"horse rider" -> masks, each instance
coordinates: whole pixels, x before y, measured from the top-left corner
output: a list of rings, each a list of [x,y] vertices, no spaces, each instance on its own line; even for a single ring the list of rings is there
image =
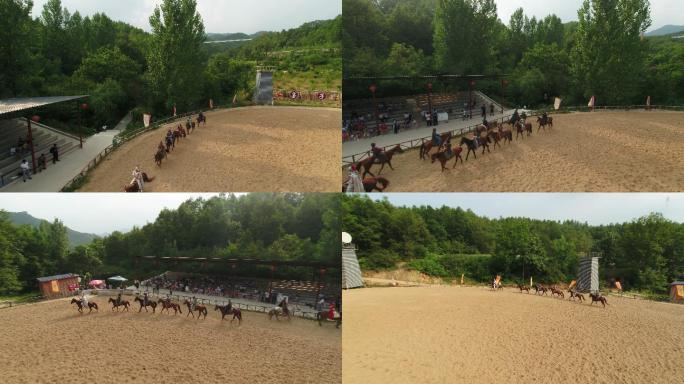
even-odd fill
[[[380,163],[387,162],[387,158],[385,153],[383,149],[379,147],[377,147],[375,143],[371,143],[371,152],[373,153],[373,157]]]
[[[511,125],[515,125],[520,119],[520,116],[518,112],[518,109],[516,108],[512,116],[510,121]]]
[[[350,170],[349,177],[346,184],[345,192],[349,193],[356,192],[364,192],[364,186],[355,164],[352,164]]]
[[[81,299],[82,305],[84,308],[88,308],[88,301],[87,297],[86,292],[87,291],[83,290],[81,292]]]
[[[489,123],[485,117],[483,120],[483,121],[482,125],[488,130],[490,128]]]
[[[148,305],[148,298],[149,300],[148,294],[146,291],[143,296],[143,305],[146,306]]]
[[[191,311],[194,311],[196,306],[198,302],[197,298],[194,295],[191,300]]]
[[[542,113],[541,119],[542,125],[546,125],[548,121],[548,115],[546,111]]]
[[[453,151],[451,141],[449,138],[444,145],[445,149],[445,153],[447,156],[447,158],[451,158],[453,155]]]
[[[144,183],[144,179],[142,173],[142,172],[139,168],[139,166],[136,166],[132,173],[133,179],[134,177],[133,182],[137,183],[140,192],[143,192]]]
[[[121,305],[122,295],[121,293],[118,293],[116,301],[117,302],[117,306]]]
[[[436,128],[433,128],[432,133],[432,143],[433,147],[437,148],[441,147],[442,143],[441,136],[437,133]]]
[[[527,117],[527,115],[525,111],[523,111],[520,116],[520,119],[524,122],[526,121]]]

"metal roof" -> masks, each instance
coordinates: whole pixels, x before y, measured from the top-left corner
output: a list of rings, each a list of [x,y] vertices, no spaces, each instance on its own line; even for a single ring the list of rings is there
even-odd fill
[[[68,273],[70,274],[53,275],[55,276],[41,277],[36,279],[40,282],[45,282],[55,280],[60,280],[70,278],[78,277],[80,275],[74,275],[76,274]]]
[[[41,107],[47,105],[59,103],[88,97],[88,95],[81,95],[77,96],[66,96],[44,97],[15,98],[7,99],[0,99],[0,115]]]
[[[335,268],[340,266],[340,263],[335,263],[312,261],[277,260],[253,259],[218,258],[218,257],[211,258],[201,257],[189,257],[147,256],[140,256],[139,259],[152,260],[166,262],[211,262],[229,264],[254,265],[272,265],[281,266],[304,267],[324,268],[329,267]]]

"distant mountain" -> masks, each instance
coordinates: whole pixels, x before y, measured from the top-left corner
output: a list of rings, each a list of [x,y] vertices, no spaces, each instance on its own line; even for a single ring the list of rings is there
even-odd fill
[[[35,227],[39,227],[40,223],[47,220],[35,218],[26,212],[9,212],[10,221],[17,225],[29,225]],[[71,246],[73,247],[90,243],[93,240],[99,236],[92,234],[78,232],[67,227],[67,235]]]
[[[666,25],[651,32],[645,33],[645,36],[662,36],[680,32],[684,32],[684,26],[668,25]]]

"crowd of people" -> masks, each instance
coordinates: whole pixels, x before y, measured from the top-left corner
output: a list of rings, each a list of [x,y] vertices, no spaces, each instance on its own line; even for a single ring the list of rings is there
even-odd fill
[[[16,147],[10,147],[10,156],[20,158],[30,153],[30,141],[26,141],[23,137],[19,137]],[[32,179],[33,171],[33,164],[29,164],[27,159],[23,157],[19,169],[23,182],[25,182]],[[41,153],[36,159],[36,171],[41,172],[47,169],[47,159],[45,153]],[[52,163],[55,164],[59,161],[59,150],[56,143],[50,148],[49,152],[52,156]]]

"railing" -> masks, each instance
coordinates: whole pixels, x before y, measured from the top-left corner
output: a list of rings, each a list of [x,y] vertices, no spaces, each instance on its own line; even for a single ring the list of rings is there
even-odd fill
[[[402,150],[409,150],[420,146],[424,142],[432,139],[431,135],[430,136],[421,137],[383,147],[383,150],[391,149],[399,145]],[[370,151],[359,153],[352,155],[344,156],[342,160],[342,167],[354,164],[371,156]],[[475,131],[476,128],[483,124],[476,124],[463,128],[442,132],[439,134],[450,133],[452,137],[460,137],[464,135]],[[507,115],[496,119],[497,121],[501,120],[503,122],[510,119],[512,115]]]
[[[21,302],[7,301],[0,301],[0,309],[10,308],[23,305],[29,304],[37,301],[43,298],[42,297],[41,295],[37,295],[28,298]]]
[[[201,109],[199,110],[165,118],[154,122],[148,127],[143,127],[129,132],[125,131],[114,137],[113,144],[107,147],[93,158],[84,168],[61,189],[63,192],[72,190],[82,182],[87,175],[89,171],[96,167],[99,163],[120,146],[126,142],[131,140],[143,134],[159,128],[159,127],[172,121],[178,120],[209,110],[207,109]],[[219,109],[217,106],[213,109]]]
[[[276,306],[273,304],[258,304],[242,303],[234,301],[231,304],[235,307],[249,311],[256,312],[267,313]],[[300,317],[306,319],[316,319],[316,311],[304,311],[299,309],[297,305],[293,305],[289,309],[293,316]],[[229,298],[225,297],[218,297],[214,299],[197,298],[198,303],[202,304],[217,305],[225,305]],[[121,290],[111,289],[90,291],[98,295],[115,296],[122,291]],[[190,300],[193,296],[193,294],[174,294],[169,297],[181,304],[184,299]],[[145,290],[135,290],[125,289],[122,293],[134,296],[137,294],[142,294]],[[148,292],[148,296],[165,299],[168,295],[161,295]]]

